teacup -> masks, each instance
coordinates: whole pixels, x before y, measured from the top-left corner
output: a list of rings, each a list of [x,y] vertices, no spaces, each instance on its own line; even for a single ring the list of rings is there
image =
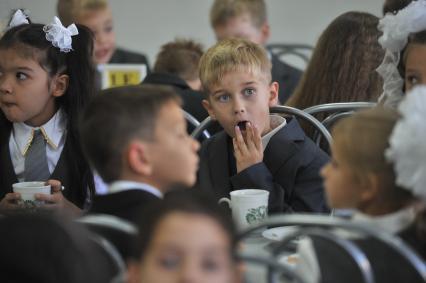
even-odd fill
[[[251,189],[245,189],[241,190],[235,190],[230,193],[231,199],[225,198],[221,198],[218,203],[227,202],[232,211],[232,215],[235,222],[237,226],[240,230],[247,228],[251,225],[258,223],[267,217],[268,209],[268,202],[269,192],[265,190]]]
[[[51,194],[51,187],[50,185],[46,185],[45,182],[20,182],[12,185],[13,191],[13,192],[18,193],[21,195],[21,199],[23,202],[25,206],[30,207],[38,206],[44,203],[44,202],[36,200],[35,198],[35,194]]]

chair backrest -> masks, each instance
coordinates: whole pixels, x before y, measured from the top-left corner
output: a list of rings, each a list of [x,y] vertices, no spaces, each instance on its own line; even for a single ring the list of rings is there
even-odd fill
[[[332,139],[330,134],[328,130],[314,117],[308,113],[305,112],[296,108],[291,107],[287,106],[275,106],[270,109],[270,113],[283,114],[292,115],[302,119],[308,122],[314,126],[321,134],[330,145]],[[194,138],[198,138],[202,132],[212,124],[213,120],[208,116],[205,120],[203,120],[197,128],[195,128],[191,135]]]
[[[192,115],[184,110],[182,110],[184,114],[184,116],[187,121],[194,129],[193,131],[194,131],[200,126],[200,122]],[[200,132],[197,137],[201,134],[202,134],[204,138],[210,138],[210,135],[208,131],[206,130],[204,130]]]
[[[293,44],[273,43],[266,46],[267,50],[279,57],[280,59],[293,65],[300,67],[300,62],[294,62],[290,59],[294,59],[296,58],[300,60],[303,65],[307,65],[310,59],[313,49],[312,45],[300,44]]]
[[[426,264],[406,243],[399,238],[375,227],[364,225],[350,221],[335,218],[327,216],[309,215],[280,215],[269,218],[261,224],[248,229],[238,235],[237,240],[240,241],[254,232],[267,227],[288,226],[294,226],[294,225],[311,228],[314,227],[325,229],[327,230],[336,228],[363,235],[376,241],[383,247],[392,252],[393,257],[398,257],[398,268],[389,266],[385,272],[399,272],[399,266],[404,266],[405,271],[410,275],[410,281],[405,281],[410,283],[419,282],[426,282]],[[293,238],[302,234],[303,230],[290,234],[282,240],[282,245],[286,244]],[[390,259],[379,255],[379,260],[384,261]],[[374,270],[374,261],[370,263]],[[363,245],[356,243],[360,248]],[[279,251],[280,247],[276,247],[276,250]],[[365,254],[367,254],[367,250],[364,250]],[[383,269],[378,271],[383,273]]]
[[[126,265],[125,261],[129,258],[133,258],[138,256],[135,246],[138,229],[131,223],[125,220],[112,215],[102,214],[92,214],[81,217],[75,221],[79,222],[86,226],[89,230],[95,234],[94,241],[105,250],[107,255],[109,255],[117,270],[117,274],[111,282],[123,282],[126,270]]]

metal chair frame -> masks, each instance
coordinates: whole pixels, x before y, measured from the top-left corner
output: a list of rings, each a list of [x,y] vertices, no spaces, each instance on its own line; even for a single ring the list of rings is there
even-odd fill
[[[195,129],[200,126],[200,122],[193,116],[189,113],[184,110],[182,110],[184,114],[185,119],[192,125],[193,125]],[[211,137],[208,131],[203,129],[202,134],[206,139]]]
[[[286,114],[293,115],[299,118],[301,118],[307,121],[315,127],[322,135],[326,140],[330,145],[332,140],[330,133],[321,122],[314,117],[310,114],[296,108],[291,107],[287,106],[275,106],[270,108],[270,114]],[[200,135],[213,121],[210,117],[205,118],[194,130],[190,135],[194,138],[198,138]]]
[[[251,233],[260,229],[281,226],[292,226],[296,225],[306,227],[318,227],[331,229],[340,228],[350,231],[363,234],[378,240],[384,243],[395,251],[411,265],[421,278],[426,281],[426,264],[404,241],[392,235],[369,226],[363,225],[342,219],[331,218],[330,216],[308,215],[279,215],[277,216],[273,216],[267,219],[262,223],[247,229],[238,235],[236,240],[240,241],[251,234]],[[283,244],[287,243],[296,236],[298,236],[304,231],[298,231],[293,234],[285,238],[282,242]]]

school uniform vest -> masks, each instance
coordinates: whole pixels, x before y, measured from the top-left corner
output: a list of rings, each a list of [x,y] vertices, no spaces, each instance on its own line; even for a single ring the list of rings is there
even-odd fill
[[[69,162],[73,157],[70,148],[71,144],[67,139],[59,159],[49,179],[55,179],[60,181],[65,188],[63,195],[70,201],[82,209],[86,200],[85,194],[80,194],[76,193],[76,190],[89,190],[86,188],[82,188],[82,178],[72,178],[70,173]],[[15,173],[11,158],[9,147],[9,140],[12,128],[12,123],[2,120],[5,118],[0,117],[1,122],[0,123],[0,199],[4,198],[5,194],[12,192],[12,185],[18,182],[18,179]]]

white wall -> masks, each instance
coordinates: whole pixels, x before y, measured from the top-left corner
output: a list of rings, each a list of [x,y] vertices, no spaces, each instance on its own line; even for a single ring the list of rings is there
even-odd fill
[[[146,53],[152,63],[160,46],[166,42],[172,40],[176,37],[191,37],[201,42],[207,47],[214,43],[215,39],[209,25],[208,13],[213,0],[110,0],[113,9],[115,20],[115,28],[119,45]],[[335,17],[344,12],[352,10],[365,11],[380,16],[383,0],[267,0],[269,19],[272,30],[272,34],[270,42],[303,43],[314,45],[320,33]],[[24,7],[30,10],[32,21],[48,23],[55,14],[56,8],[56,0],[0,0],[0,23],[6,23],[11,9]]]

